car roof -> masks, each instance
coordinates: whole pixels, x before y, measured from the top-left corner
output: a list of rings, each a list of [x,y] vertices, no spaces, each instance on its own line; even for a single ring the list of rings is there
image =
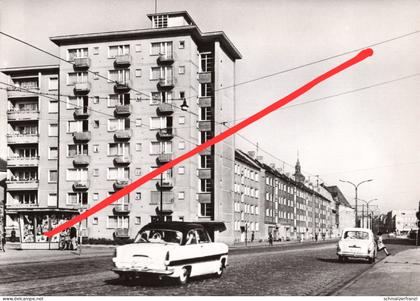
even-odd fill
[[[205,228],[201,225],[196,223],[184,222],[179,222],[176,221],[172,222],[156,222],[150,223],[144,226],[141,230],[141,231],[155,229],[163,229],[174,230],[184,232],[188,231],[192,229],[197,229],[197,228],[201,229]]]

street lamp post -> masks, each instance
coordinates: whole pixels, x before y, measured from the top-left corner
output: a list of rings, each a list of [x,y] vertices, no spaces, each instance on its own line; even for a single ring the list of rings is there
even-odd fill
[[[357,185],[349,181],[341,180],[342,179],[338,180],[345,183],[348,183],[354,186],[355,190],[355,227],[359,226],[358,225],[357,205],[358,199],[358,187],[362,184],[364,183],[373,181],[373,179],[365,180],[361,182],[360,181]]]
[[[376,198],[374,199],[370,199],[372,200],[367,201],[360,199],[359,200],[365,203],[367,208],[366,212],[367,218],[367,224],[368,228],[372,229],[371,224],[370,223],[370,228],[369,225],[369,204],[374,201],[379,200]],[[362,220],[364,220],[364,215],[362,215]],[[362,211],[363,213],[363,208]]]

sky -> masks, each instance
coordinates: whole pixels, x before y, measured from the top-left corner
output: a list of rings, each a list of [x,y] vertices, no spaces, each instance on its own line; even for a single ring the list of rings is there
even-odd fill
[[[394,209],[417,209],[420,198],[420,186],[418,182],[420,171],[420,76],[414,76],[390,83],[306,104],[305,102],[420,73],[420,33],[410,34],[420,29],[420,1],[349,1],[278,1],[238,0],[228,1],[176,0],[157,0],[158,12],[187,10],[203,32],[223,30],[242,54],[244,59],[238,61],[236,79],[238,83],[292,68],[408,34],[406,37],[387,42],[373,47],[374,55],[363,62],[335,76],[294,101],[289,105],[241,131],[240,134],[258,144],[258,154],[264,157],[265,163],[273,163],[291,174],[298,155],[303,171],[313,182],[317,174],[326,185],[338,185],[350,202],[354,204],[354,188],[340,179],[357,183],[369,179],[374,181],[359,186],[359,198],[364,200],[379,199],[373,202],[383,212]],[[0,0],[0,30],[34,44],[57,55],[58,47],[50,41],[49,37],[57,35],[134,29],[151,27],[146,14],[154,12],[155,0],[105,0],[100,1]],[[279,99],[312,79],[355,55],[352,53],[237,87],[237,118],[246,117]],[[56,59],[0,36],[0,68],[48,64],[57,64]],[[256,150],[255,146],[238,137],[237,144],[243,151]],[[275,158],[263,151],[271,153]]]

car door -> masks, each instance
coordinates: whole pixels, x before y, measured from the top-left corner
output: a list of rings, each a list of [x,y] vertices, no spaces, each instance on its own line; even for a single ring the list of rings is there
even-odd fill
[[[217,256],[217,251],[214,247],[214,245],[211,240],[207,232],[203,229],[197,229],[198,244],[200,247],[200,253],[202,257],[202,261],[200,265],[200,268],[203,274],[207,274],[217,272],[219,265],[219,259]]]

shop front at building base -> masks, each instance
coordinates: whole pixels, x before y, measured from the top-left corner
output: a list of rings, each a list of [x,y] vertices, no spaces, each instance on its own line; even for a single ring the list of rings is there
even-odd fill
[[[46,237],[44,234],[61,224],[69,220],[79,213],[75,210],[64,209],[44,209],[40,208],[16,209],[8,208],[6,211],[7,218],[6,225],[8,231],[7,235],[10,241],[16,242],[20,242],[20,249],[31,249],[35,250],[44,249],[58,249],[59,240],[60,238],[59,233],[50,238]]]

